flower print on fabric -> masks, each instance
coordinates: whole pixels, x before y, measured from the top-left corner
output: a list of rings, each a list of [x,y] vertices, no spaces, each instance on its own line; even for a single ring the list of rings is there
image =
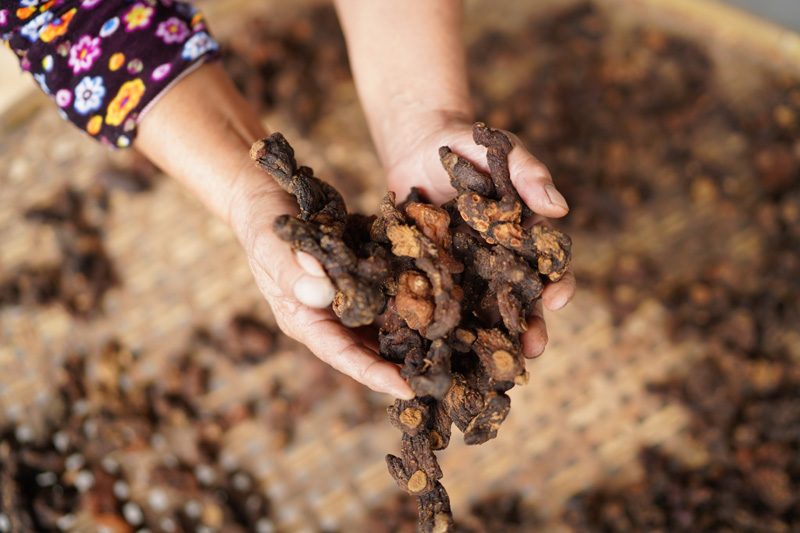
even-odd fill
[[[148,27],[150,23],[154,10],[152,7],[150,7],[143,3],[139,2],[131,7],[125,14],[123,18],[125,25],[125,31],[130,32]]]
[[[208,52],[218,50],[219,46],[209,34],[204,31],[202,31],[192,36],[185,44],[181,55],[184,59],[193,60]]]
[[[72,101],[72,93],[67,89],[61,89],[55,93],[55,101],[57,105],[61,108],[65,108],[65,107],[69,106]]]
[[[37,13],[37,9],[34,7],[22,7],[16,10],[16,17],[20,20],[26,20],[36,13]]]
[[[77,43],[69,49],[69,56],[68,65],[72,67],[73,74],[77,74],[83,71],[88,71],[91,67],[97,57],[101,55],[100,41],[99,37],[92,38],[90,35],[83,35]]]
[[[132,75],[140,73],[144,67],[143,63],[140,59],[137,58],[130,60],[127,66],[127,72]]]
[[[59,37],[65,34],[72,19],[77,11],[77,8],[73,8],[59,17],[51,21],[41,32],[39,37],[42,42],[50,42]]]
[[[163,79],[171,72],[172,66],[170,63],[166,63],[157,67],[152,73],[151,78],[154,81],[159,81]]]
[[[99,34],[101,38],[106,38],[114,33],[118,29],[120,25],[120,21],[119,17],[113,17],[104,23],[100,30]]]
[[[106,114],[105,123],[112,126],[120,126],[130,111],[138,105],[145,90],[145,86],[141,79],[137,78],[122,85],[119,91],[109,105]]]
[[[49,95],[50,91],[48,87],[45,74],[41,73],[34,73],[33,75],[34,79],[40,87],[44,93]]]
[[[101,115],[95,115],[87,122],[86,129],[89,134],[93,135],[97,135],[101,130],[103,120]]]
[[[54,18],[52,13],[48,11],[45,11],[33,19],[24,26],[22,27],[21,32],[22,35],[32,42],[37,41],[41,32],[48,23]]]
[[[156,36],[161,37],[165,43],[182,43],[191,33],[186,23],[177,17],[171,17],[165,21],[160,23],[156,32]]]
[[[77,112],[82,115],[86,115],[91,112],[100,108],[106,93],[102,77],[98,76],[94,77],[86,76],[78,83],[74,91],[75,100],[74,107]]]
[[[121,148],[134,144],[138,123],[159,97],[199,63],[218,57],[219,47],[206,29],[202,13],[189,3],[173,0],[0,0],[0,38],[17,56],[22,68],[30,72],[43,91],[56,103],[60,115],[70,120],[84,132],[107,146]]]
[[[125,57],[123,53],[119,52],[113,54],[109,59],[108,67],[112,72],[117,70],[123,66],[125,61]]]

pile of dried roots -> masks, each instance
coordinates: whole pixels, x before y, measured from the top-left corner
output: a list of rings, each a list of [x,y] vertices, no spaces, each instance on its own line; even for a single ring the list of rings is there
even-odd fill
[[[452,532],[453,524],[448,495],[439,481],[443,475],[433,452],[448,446],[453,422],[464,434],[466,444],[481,444],[495,437],[510,408],[509,389],[527,380],[520,338],[547,282],[559,281],[570,263],[571,240],[564,233],[541,225],[526,228],[522,221],[531,214],[512,185],[507,160],[512,145],[505,134],[476,122],[473,132],[474,142],[487,148],[488,175],[445,146],[438,153],[458,196],[441,207],[430,204],[417,189],[400,205],[391,191],[383,200],[378,217],[347,213],[343,198],[332,186],[313,176],[311,168],[297,166],[292,148],[279,132],[255,143],[250,153],[257,166],[271,175],[283,189],[296,197],[301,212],[297,217],[279,216],[273,230],[294,249],[309,253],[320,262],[338,291],[332,308],[344,325],[352,327],[380,323],[379,341],[381,357],[402,366],[401,373],[417,395],[413,400],[398,400],[388,409],[390,421],[403,432],[401,456],[387,455],[388,470],[402,489],[418,498],[421,532]]]

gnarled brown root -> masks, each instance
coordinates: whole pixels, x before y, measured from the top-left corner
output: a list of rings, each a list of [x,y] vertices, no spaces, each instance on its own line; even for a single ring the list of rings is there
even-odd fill
[[[510,398],[503,393],[491,391],[484,394],[484,407],[478,415],[474,417],[464,432],[465,443],[469,445],[481,444],[495,438],[500,426],[507,416],[510,408]]]
[[[453,423],[463,432],[466,444],[481,444],[495,437],[511,406],[506,391],[528,379],[519,338],[542,295],[544,282],[560,280],[570,264],[571,242],[568,236],[545,226],[524,227],[523,220],[532,214],[513,186],[507,162],[513,144],[505,134],[476,122],[473,131],[474,142],[486,147],[490,175],[445,146],[438,153],[458,196],[441,207],[434,206],[418,188],[399,206],[392,191],[381,201],[379,217],[348,214],[338,191],[314,177],[310,168],[297,166],[292,148],[279,133],[252,145],[252,159],[298,200],[300,216],[277,218],[274,231],[295,249],[305,251],[318,259],[338,290],[332,308],[348,327],[371,323],[380,312],[379,351],[384,360],[396,363],[417,397],[411,400],[398,400],[387,410],[391,423],[403,433],[400,456],[387,455],[387,467],[400,488],[418,498],[419,530],[424,533],[447,533],[455,530],[449,499],[440,481],[442,473],[433,452],[448,447]],[[482,238],[453,231],[464,222]]]
[[[443,339],[434,340],[426,353],[419,349],[414,349],[408,352],[405,359],[405,363],[401,370],[401,374],[408,382],[414,392],[420,397],[430,396],[438,400],[442,399],[447,393],[453,383],[453,377],[451,373],[451,349]]]

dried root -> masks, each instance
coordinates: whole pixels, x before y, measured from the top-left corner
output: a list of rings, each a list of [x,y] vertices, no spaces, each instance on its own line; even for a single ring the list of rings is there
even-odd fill
[[[387,274],[388,263],[371,256],[359,258],[355,251],[345,243],[344,234],[348,224],[347,211],[341,195],[330,185],[314,177],[310,168],[297,166],[294,156],[294,150],[280,133],[275,133],[266,138],[255,142],[251,149],[250,156],[258,167],[270,174],[283,189],[296,197],[300,211],[297,218],[282,216],[277,218],[274,224],[274,230],[281,239],[290,243],[293,249],[311,254],[320,262],[338,291],[334,299],[333,309],[344,325],[354,327],[370,324],[383,309],[385,300],[380,284]]]
[[[527,230],[520,223],[532,213],[521,200],[510,179],[507,156],[512,147],[506,135],[497,130],[493,130],[482,123],[475,123],[473,136],[477,143],[487,147],[487,160],[491,173],[491,180],[494,185],[495,195],[486,193],[490,190],[486,184],[485,176],[470,163],[454,153],[447,147],[440,148],[440,159],[454,186],[459,192],[456,203],[459,213],[464,221],[490,244],[498,244],[518,254],[533,264],[541,275],[547,276],[550,281],[558,281],[565,273],[569,265],[571,246],[571,238],[557,230],[539,225]]]
[[[339,291],[332,306],[346,326],[369,324],[381,313],[382,324],[379,334],[380,356],[402,366],[401,373],[417,396],[412,400],[398,400],[388,410],[390,422],[403,433],[400,456],[387,455],[388,470],[400,488],[418,498],[420,532],[450,533],[454,527],[447,493],[439,481],[443,475],[433,452],[448,447],[453,423],[463,433],[466,444],[481,444],[495,437],[510,408],[509,389],[528,380],[519,334],[523,333],[547,283],[559,280],[569,267],[571,246],[569,237],[554,229],[541,226],[525,229],[522,221],[531,215],[511,182],[507,160],[512,144],[506,135],[477,122],[473,130],[475,142],[487,148],[488,175],[446,147],[439,149],[440,159],[458,196],[440,208],[428,202],[421,191],[414,189],[406,201],[398,205],[392,191],[382,201],[378,217],[348,215],[339,193],[312,175],[311,169],[296,166],[293,150],[279,133],[254,144],[251,154],[257,165],[272,175],[282,188],[296,197],[301,211],[297,218],[281,217],[275,222],[275,232],[294,247],[318,258]],[[453,230],[465,223],[483,238]]]

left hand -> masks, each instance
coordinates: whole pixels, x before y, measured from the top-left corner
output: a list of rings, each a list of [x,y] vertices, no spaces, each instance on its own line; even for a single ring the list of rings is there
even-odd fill
[[[442,120],[438,126],[423,123],[417,128],[410,128],[399,138],[391,139],[395,149],[386,151],[387,183],[389,191],[396,191],[398,202],[402,201],[413,187],[418,187],[435,205],[440,205],[456,195],[455,191],[450,184],[449,179],[439,160],[438,149],[442,146],[448,146],[456,153],[469,160],[484,172],[489,172],[485,157],[486,149],[473,142],[471,122],[461,117]],[[569,209],[564,198],[557,190],[547,168],[526,149],[516,135],[506,132],[513,146],[509,156],[509,167],[511,179],[522,199],[534,213],[534,217],[526,223],[546,224],[548,218],[560,218],[567,214]],[[576,287],[575,277],[570,268],[559,282],[546,285],[540,303],[528,323],[528,329],[521,337],[525,357],[532,358],[542,354],[548,339],[541,303],[550,311],[560,310],[570,302],[574,295]]]

